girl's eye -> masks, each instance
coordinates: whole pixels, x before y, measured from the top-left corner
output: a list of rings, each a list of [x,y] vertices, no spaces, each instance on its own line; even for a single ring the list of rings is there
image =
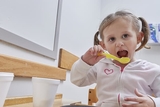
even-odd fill
[[[114,41],[115,39],[116,38],[112,37],[108,40],[110,41]]]
[[[122,38],[126,38],[130,35],[127,34],[123,34]]]

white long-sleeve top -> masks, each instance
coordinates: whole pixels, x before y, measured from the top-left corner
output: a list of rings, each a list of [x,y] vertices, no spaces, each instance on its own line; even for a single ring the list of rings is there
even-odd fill
[[[87,64],[81,59],[80,59],[73,64],[71,71],[71,82],[76,85],[80,87],[90,85],[94,83],[97,83],[97,88],[96,86],[98,100],[97,105],[99,107],[121,107],[125,97],[136,96],[134,91],[136,89],[140,92],[151,97],[155,103],[156,107],[160,107],[160,66],[156,64],[151,63],[144,60],[136,60],[132,62],[125,66],[126,67],[122,70],[118,65],[114,64],[111,60],[104,58],[101,60],[93,66],[91,66]],[[157,98],[153,97],[152,98],[153,92],[156,97]]]

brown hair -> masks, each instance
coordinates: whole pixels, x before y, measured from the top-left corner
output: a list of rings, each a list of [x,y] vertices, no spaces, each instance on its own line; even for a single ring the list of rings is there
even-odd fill
[[[103,31],[107,26],[112,25],[110,24],[116,20],[116,19],[121,18],[131,21],[132,21],[133,25],[133,26],[138,33],[139,31],[143,32],[144,36],[142,40],[140,46],[134,51],[137,51],[143,48],[144,47],[148,49],[151,47],[145,46],[147,43],[149,38],[150,32],[148,24],[145,19],[141,17],[137,17],[131,13],[126,11],[118,11],[115,13],[109,14],[101,23],[99,27],[99,30],[95,33],[94,40],[94,45],[98,45],[100,41],[99,41],[98,37],[100,33],[100,37],[103,41]]]

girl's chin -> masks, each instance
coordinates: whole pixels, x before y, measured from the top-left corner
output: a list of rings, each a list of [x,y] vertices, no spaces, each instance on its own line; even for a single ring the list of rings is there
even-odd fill
[[[113,60],[113,64],[114,63],[119,66],[122,66],[123,64],[123,66],[128,64],[129,63],[125,64],[118,62],[120,61]]]

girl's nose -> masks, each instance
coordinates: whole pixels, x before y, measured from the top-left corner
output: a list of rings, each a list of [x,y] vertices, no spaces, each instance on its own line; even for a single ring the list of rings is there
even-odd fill
[[[119,47],[124,46],[124,43],[121,41],[117,41],[116,43],[116,47]]]

